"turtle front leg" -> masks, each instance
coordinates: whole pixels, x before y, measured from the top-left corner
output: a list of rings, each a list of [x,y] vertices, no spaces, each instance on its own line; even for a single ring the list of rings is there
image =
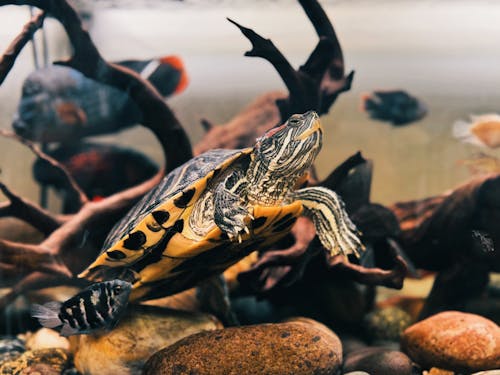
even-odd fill
[[[352,253],[359,257],[360,253],[364,248],[358,236],[358,231],[356,227],[350,219],[345,209],[343,201],[336,193],[329,189],[322,187],[312,187],[299,190],[293,193],[294,198],[302,202],[305,216],[311,218],[314,223],[317,234],[322,244],[330,253],[333,256],[340,254],[348,255]]]
[[[242,241],[241,232],[249,233],[249,229],[245,223],[244,219],[250,216],[248,209],[242,203],[241,193],[246,188],[246,182],[241,174],[237,172],[233,172],[221,183],[216,187],[214,194],[214,221],[224,234],[225,232],[230,240],[236,239],[240,242]]]

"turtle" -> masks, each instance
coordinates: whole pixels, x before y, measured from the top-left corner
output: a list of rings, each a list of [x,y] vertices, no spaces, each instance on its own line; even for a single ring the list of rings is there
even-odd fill
[[[220,274],[229,267],[254,251],[268,248],[289,233],[298,216],[305,215],[313,220],[321,244],[332,254],[359,255],[363,247],[357,230],[345,210],[342,200],[335,192],[323,187],[298,187],[301,177],[307,172],[321,149],[323,131],[317,112],[311,111],[302,114],[294,114],[285,123],[270,130],[257,140],[253,147],[235,150],[214,149],[195,157],[172,171],[116,224],[105,241],[102,252],[79,276],[95,283],[117,278],[133,283],[129,302],[154,299],[178,293]]]

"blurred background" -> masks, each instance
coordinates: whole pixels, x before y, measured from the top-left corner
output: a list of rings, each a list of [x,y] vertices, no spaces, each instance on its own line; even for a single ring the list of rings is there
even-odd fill
[[[324,147],[317,164],[321,178],[358,149],[374,162],[372,201],[386,204],[438,194],[466,180],[471,173],[459,162],[482,150],[476,146],[462,143],[452,136],[452,125],[457,120],[467,120],[470,114],[495,113],[500,106],[500,72],[498,68],[500,59],[500,2],[481,0],[460,1],[360,0],[340,1],[324,0],[323,5],[333,23],[344,52],[346,69],[356,71],[351,91],[341,95],[329,115],[323,118],[325,129]],[[204,133],[199,120],[205,118],[216,124],[227,122],[261,92],[285,88],[268,61],[242,56],[251,46],[235,26],[226,21],[227,16],[272,40],[296,67],[302,64],[318,41],[314,30],[297,2],[289,0],[274,1],[212,0],[158,1],[77,1],[88,17],[86,22],[94,40],[103,55],[111,61],[133,58],[142,59],[174,54],[183,58],[189,78],[189,87],[182,93],[167,100],[181,120],[194,145]],[[361,94],[379,89],[404,89],[427,104],[428,115],[420,121],[401,127],[370,119],[361,109]],[[0,138],[0,179],[15,191],[28,198],[38,201],[39,187],[33,182],[31,168],[34,158],[29,150],[13,141]],[[27,45],[0,90],[0,128],[9,129],[21,95],[21,83],[34,68],[32,49]],[[161,164],[161,151],[154,137],[143,127],[135,127],[114,135],[96,137],[97,142],[111,142],[140,150]],[[29,19],[29,9],[24,7],[1,7],[0,12],[0,50],[4,50]],[[48,18],[45,23],[51,62],[66,57],[69,52],[66,36],[57,22]],[[53,194],[49,199],[51,208],[58,208],[58,201]],[[500,152],[488,150],[488,154],[500,156]]]

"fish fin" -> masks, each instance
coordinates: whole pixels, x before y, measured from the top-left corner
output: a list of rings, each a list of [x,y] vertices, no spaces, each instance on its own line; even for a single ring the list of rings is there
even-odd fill
[[[75,104],[71,102],[62,102],[56,106],[56,110],[57,114],[63,123],[70,125],[81,126],[85,125],[87,121],[87,117],[84,111],[80,107]]]
[[[120,313],[117,317],[110,321],[106,324],[105,323],[104,329],[110,331],[114,329],[120,320],[122,314],[125,309],[125,307],[121,307],[123,308],[122,313]]]
[[[485,146],[485,144],[478,139],[474,134],[472,134],[470,130],[471,124],[465,121],[461,120],[457,120],[453,125],[453,137],[463,142],[469,143],[480,146]]]
[[[60,335],[65,337],[73,335],[80,334],[84,333],[75,328],[73,328],[68,324],[64,324],[60,332]]]
[[[63,324],[61,320],[58,315],[61,307],[61,303],[57,302],[50,302],[43,305],[33,304],[31,308],[31,313],[32,317],[37,318],[40,324],[45,327],[50,328],[54,328],[59,326]]]
[[[119,322],[127,309],[126,309],[129,303],[128,302],[128,297],[127,300],[122,301],[117,303],[116,309],[115,311],[114,318],[105,324],[105,329],[110,330],[112,330]]]

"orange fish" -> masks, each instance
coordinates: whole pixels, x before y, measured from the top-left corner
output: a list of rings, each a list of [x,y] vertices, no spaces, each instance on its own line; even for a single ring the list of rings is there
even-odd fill
[[[496,148],[500,146],[500,115],[492,113],[477,116],[473,115],[470,116],[470,122],[459,120],[454,123],[453,128],[453,133],[454,137],[464,142],[491,148]]]

